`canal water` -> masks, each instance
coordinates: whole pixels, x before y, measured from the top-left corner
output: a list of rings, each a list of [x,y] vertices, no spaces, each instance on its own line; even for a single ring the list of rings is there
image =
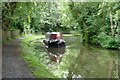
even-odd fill
[[[38,49],[44,54],[40,54],[40,58],[44,58],[43,62],[46,66],[53,74],[59,78],[118,78],[118,51],[116,50],[111,50],[99,48],[98,47],[86,44],[82,44],[81,39],[80,41],[79,37],[67,36],[65,37],[64,38],[66,42],[66,46],[68,46],[64,49],[63,50],[61,49],[57,50],[59,49],[55,48],[57,49],[53,48],[49,49],[45,47],[42,47],[46,45],[41,45],[41,48],[35,48]],[[60,62],[58,63],[52,60],[48,54],[50,51],[54,53],[62,53],[63,55]]]

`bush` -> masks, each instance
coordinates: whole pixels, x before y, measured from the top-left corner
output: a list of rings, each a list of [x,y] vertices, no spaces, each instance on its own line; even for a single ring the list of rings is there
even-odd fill
[[[118,48],[118,42],[116,41],[117,39],[116,38],[106,34],[107,33],[101,32],[98,36],[99,41],[98,39],[98,41],[101,46],[107,48]]]

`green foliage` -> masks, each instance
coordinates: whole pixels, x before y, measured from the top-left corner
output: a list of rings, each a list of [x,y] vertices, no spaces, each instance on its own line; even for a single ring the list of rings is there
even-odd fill
[[[118,42],[117,38],[115,37],[118,37],[119,29],[119,24],[118,26],[119,20],[120,11],[119,9],[120,3],[114,2],[81,2],[77,3],[71,2],[66,2],[63,1],[59,2],[51,2],[53,3],[45,2],[24,2],[26,3],[20,2],[6,2],[2,3],[3,7],[2,13],[3,12],[2,16],[3,20],[3,30],[8,29],[18,29],[22,32],[26,32],[27,31],[35,33],[43,33],[49,31],[59,31],[69,33],[72,31],[75,31],[81,35],[82,35],[82,40],[88,43],[94,44],[96,45],[100,45],[103,47],[110,48],[117,48]],[[100,40],[104,39],[104,36],[101,36],[101,33],[106,33],[105,38],[113,39],[108,41],[102,41]]]
[[[118,42],[116,41],[117,39],[113,37],[102,32],[102,34],[101,32],[98,36],[99,40],[98,40],[101,46],[107,48],[118,48]]]
[[[54,3],[44,2],[16,2],[17,3],[11,2],[6,2],[4,3],[3,4],[3,21],[4,19],[3,26],[3,30],[4,28],[6,29],[10,29],[12,28],[16,29],[20,29],[21,31],[21,33],[27,31],[25,30],[29,30],[36,33],[39,32],[56,31],[60,31],[62,32],[67,31],[65,32],[70,31],[71,27],[73,27],[73,25],[76,25],[75,21],[73,19],[72,24],[68,17],[65,17],[62,11],[63,11],[61,7],[65,7],[63,6],[59,3],[53,2]],[[68,8],[66,4],[66,9]],[[67,18],[68,18],[67,20],[66,18]],[[69,22],[67,22],[68,20]]]
[[[109,3],[105,2],[86,2],[74,3],[72,2],[68,4],[70,13],[70,15],[72,15],[73,20],[75,20],[76,21],[78,25],[79,33],[83,35],[82,38],[83,36],[83,41],[85,41],[85,42],[97,45],[101,45],[102,47],[109,48],[118,48],[118,44],[119,44],[118,40],[117,36],[118,38],[118,17],[119,13],[118,15],[119,7],[120,3],[110,2]]]

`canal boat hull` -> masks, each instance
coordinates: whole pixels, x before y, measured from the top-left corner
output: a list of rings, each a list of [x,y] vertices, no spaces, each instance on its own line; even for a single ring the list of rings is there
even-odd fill
[[[57,48],[62,47],[66,47],[66,45],[62,35],[62,33],[58,32],[47,32],[45,36],[45,39],[43,41],[44,44],[50,48],[52,47]]]
[[[44,44],[50,48],[57,48],[62,47],[66,47],[65,41],[61,40],[51,41],[43,40]]]

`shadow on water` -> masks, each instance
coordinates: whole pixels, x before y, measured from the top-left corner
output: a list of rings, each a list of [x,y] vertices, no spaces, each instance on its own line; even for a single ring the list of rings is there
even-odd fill
[[[82,44],[81,40],[77,37],[72,36],[70,37],[64,37],[64,38],[66,42],[67,47],[65,48],[51,48],[43,49],[45,48],[41,47],[45,45],[39,46],[42,48],[36,48],[40,51],[46,52],[46,53],[53,62],[60,62],[60,63],[56,65],[56,63],[49,62],[47,65],[53,66],[49,68],[56,75],[60,78],[66,78],[70,79],[75,78],[118,78],[118,51],[116,50],[109,50],[98,48],[97,47],[86,44]],[[41,45],[40,43],[39,45]],[[55,68],[56,67],[58,68]]]

